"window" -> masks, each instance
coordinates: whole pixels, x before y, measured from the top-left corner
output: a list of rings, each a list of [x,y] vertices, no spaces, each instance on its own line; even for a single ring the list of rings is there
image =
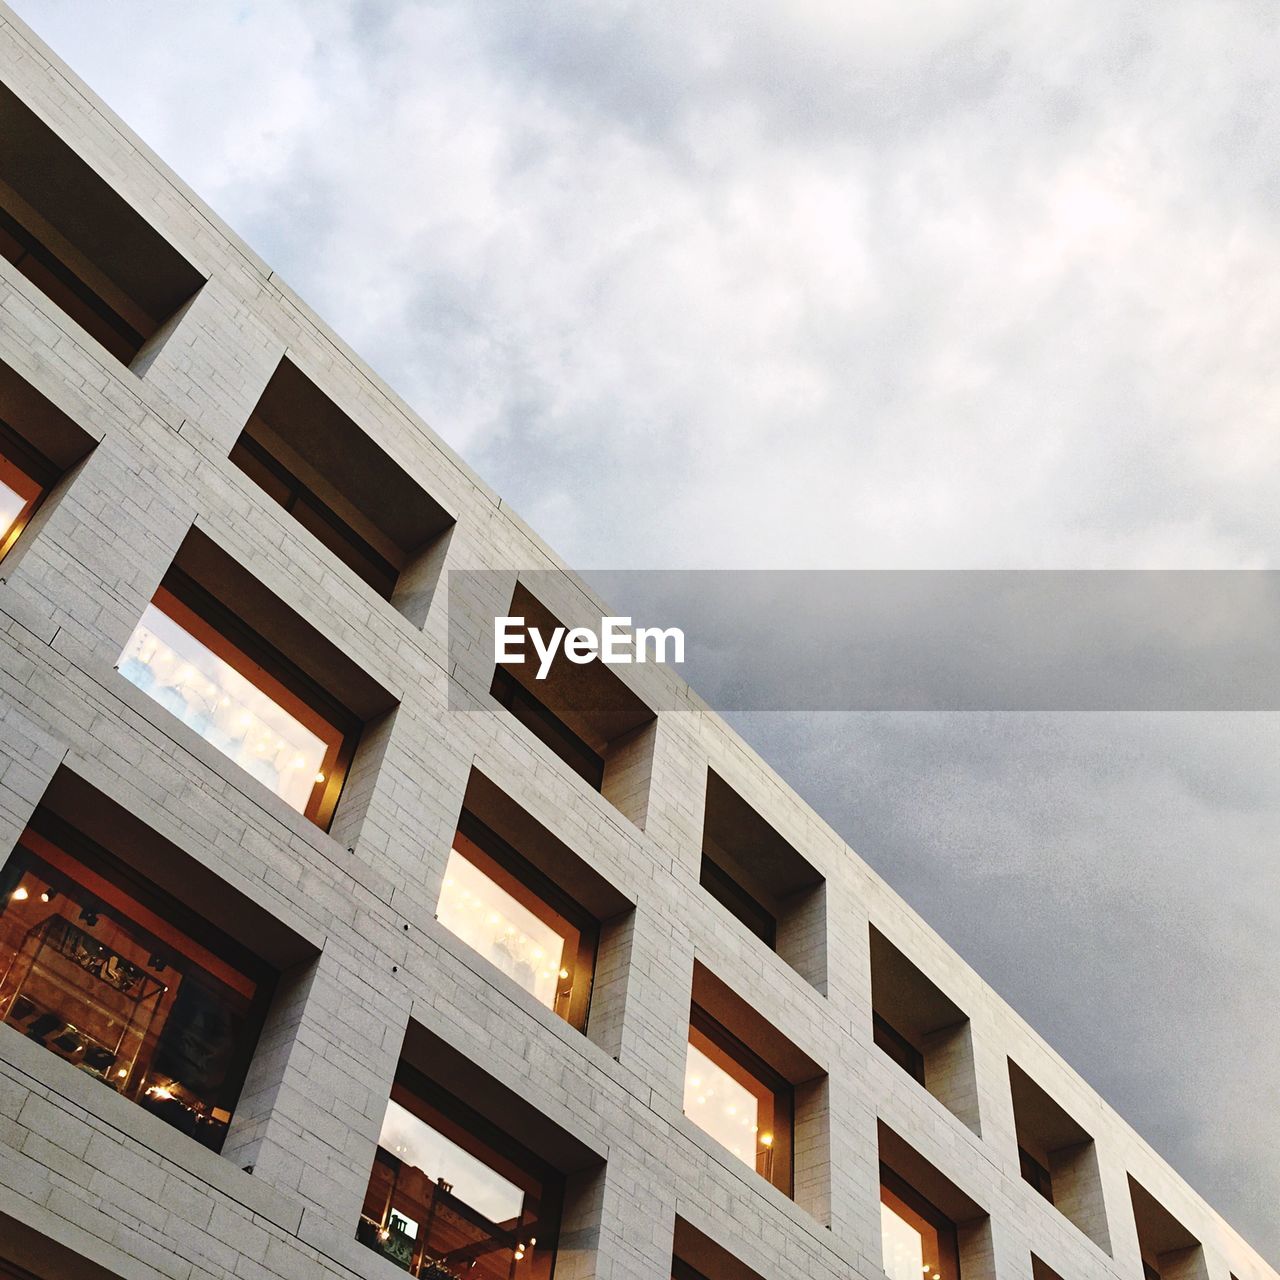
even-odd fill
[[[464,813],[451,850],[435,917],[456,936],[561,1017],[580,1029],[586,1024],[599,924],[511,847],[470,814]]]
[[[598,656],[583,663],[568,660],[561,646],[542,679],[537,678],[538,664],[529,632],[535,630],[548,637],[564,624],[525,587],[523,577],[539,579],[545,575],[523,574],[502,616],[522,620],[507,630],[516,652],[522,652],[527,661],[495,662],[489,695],[578,776],[642,829],[645,823],[656,733],[656,714],[618,674],[621,669],[606,665]],[[545,574],[550,589],[562,585],[559,573]],[[515,641],[524,625],[523,648]]]
[[[1049,1170],[1024,1148],[1019,1146],[1018,1150],[1020,1171],[1022,1178],[1050,1203],[1054,1202],[1052,1179]]]
[[[0,253],[64,312],[88,332],[119,360],[127,364],[142,346],[144,338],[129,322],[70,266],[7,210],[0,205]]]
[[[685,1219],[677,1215],[674,1226],[672,1259],[670,1273],[672,1280],[762,1280],[759,1274],[750,1268],[721,1244],[716,1242]]]
[[[57,479],[57,468],[0,421],[0,561],[17,540],[50,486]]]
[[[304,370],[287,357],[280,360],[230,452],[230,461],[334,556],[416,626],[424,625],[447,551],[455,519]]]
[[[497,667],[490,694],[521,723],[530,730],[594,789],[599,791],[603,784],[605,761],[584,739],[580,737],[529,691],[506,669]]]
[[[791,843],[715,771],[708,768],[701,851],[700,882],[703,889],[763,943],[819,991],[826,992],[826,934],[825,883],[823,877]]]
[[[709,1280],[704,1274],[678,1257],[673,1256],[670,1271],[671,1280]]]
[[[553,1266],[564,1180],[532,1154],[420,1073],[402,1062],[386,1111],[356,1238],[416,1276],[452,1280],[549,1280]]]
[[[1130,1174],[1128,1181],[1145,1280],[1206,1280],[1209,1274],[1201,1241]]]
[[[230,455],[231,460],[343,562],[386,599],[391,598],[398,576],[397,566],[362,536],[327,503],[310,489],[262,444],[246,433],[238,440]]]
[[[236,620],[234,616],[183,572],[172,568],[142,618],[117,662],[121,674],[242,768],[320,826],[328,827],[359,733],[360,724],[295,667]]]
[[[1105,1251],[1111,1252],[1110,1234],[1095,1146],[1091,1136],[1050,1094],[1010,1058],[1008,1068],[1020,1172],[1024,1181]]]
[[[911,960],[874,926],[869,929],[873,1043],[976,1134],[982,1133],[970,1021],[966,1013]]]
[[[203,277],[94,171],[7,88],[0,85],[0,255],[119,361],[129,364],[144,345],[203,284]]]
[[[883,1268],[889,1280],[959,1280],[959,1265],[955,1225],[933,1205],[882,1163],[880,1188]]]
[[[266,968],[215,929],[56,819],[44,814],[25,832],[0,874],[0,1006],[4,1022],[52,1053],[213,1150],[221,1148],[262,1023],[270,988]]]
[[[873,1013],[873,1035],[874,1043],[920,1084],[925,1085],[925,1071],[924,1056],[907,1038],[897,1031],[881,1016]]]
[[[704,889],[772,950],[776,944],[777,922],[773,915],[727,871],[704,852],[700,873],[700,883]]]
[[[790,1196],[791,1190],[793,1092],[790,1084],[695,1004],[691,1013],[685,1077],[683,1110],[689,1118],[727,1150]]]

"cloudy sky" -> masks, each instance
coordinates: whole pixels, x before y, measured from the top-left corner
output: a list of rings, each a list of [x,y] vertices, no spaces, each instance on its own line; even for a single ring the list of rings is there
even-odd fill
[[[1268,0],[1039,0],[704,3],[280,0],[168,5],[127,0],[15,0],[18,11],[576,566],[591,568],[1273,568],[1278,557],[1280,262],[1275,130],[1280,119],[1280,9]],[[1280,1259],[1279,971],[1271,939],[1279,922],[1280,725],[1273,714],[830,714],[737,716],[746,735],[1250,1240]]]

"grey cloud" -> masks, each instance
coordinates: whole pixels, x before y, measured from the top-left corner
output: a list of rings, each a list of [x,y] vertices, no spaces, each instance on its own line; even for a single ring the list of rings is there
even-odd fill
[[[523,5],[274,0],[194,6],[16,0],[30,22],[569,559],[589,567],[1269,567],[1276,558],[1280,232],[1276,231],[1277,9],[1247,0],[839,5]],[[751,731],[826,813],[1258,1243],[1279,1256],[1277,1134],[1257,1122],[1276,1048],[1275,964],[1258,942],[1274,932],[1274,720],[1244,715],[1211,731],[1087,732],[905,716],[835,733],[823,717]],[[1136,984],[1167,993],[1159,1014],[1134,1003]]]

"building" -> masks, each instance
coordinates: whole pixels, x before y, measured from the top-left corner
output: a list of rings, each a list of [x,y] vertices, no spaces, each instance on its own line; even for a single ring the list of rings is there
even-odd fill
[[[137,1280],[392,1278],[403,1269],[445,1280],[794,1280],[1275,1280],[1272,1270],[666,668],[560,667],[538,688],[483,660],[483,645],[450,649],[448,625],[477,636],[494,609],[575,623],[601,607],[496,496],[6,10],[0,16],[0,1021],[0,1275]],[[480,569],[469,596],[444,589],[448,572]]]

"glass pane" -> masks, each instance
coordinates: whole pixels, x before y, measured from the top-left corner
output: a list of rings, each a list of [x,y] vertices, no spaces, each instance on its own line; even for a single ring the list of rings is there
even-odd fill
[[[548,1007],[554,1008],[561,983],[570,977],[564,960],[565,938],[454,848],[451,852],[436,915],[441,923],[469,946],[506,973]]]
[[[30,831],[6,866],[0,883],[0,1008],[4,1021],[38,1044],[211,1148],[220,1148],[239,1091],[257,985],[131,897],[123,888],[79,863],[64,851]]]
[[[691,1042],[688,1048],[683,1111],[707,1133],[742,1161],[755,1168],[757,1161],[759,1118],[759,1098]]]
[[[215,653],[154,605],[149,605],[119,660],[120,673],[300,812],[304,813],[325,759],[327,744]]]
[[[881,1211],[883,1266],[889,1280],[952,1280],[956,1273],[953,1238],[950,1233],[944,1238],[934,1221],[882,1183],[881,1188]]]
[[[2,544],[11,527],[25,508],[27,500],[2,480],[0,480],[0,544]]]
[[[495,1224],[508,1222],[520,1216],[525,1192],[393,1100],[389,1100],[378,1145],[404,1163],[423,1171],[433,1183],[442,1179],[451,1186],[452,1194]]]
[[[495,1150],[477,1136],[460,1114],[439,1110],[397,1083],[387,1108],[356,1238],[413,1274],[435,1280],[548,1280],[554,1255],[555,1212],[544,1218],[546,1188],[511,1149]]]
[[[23,528],[42,492],[42,485],[4,454],[0,452],[0,557],[4,556]]]

